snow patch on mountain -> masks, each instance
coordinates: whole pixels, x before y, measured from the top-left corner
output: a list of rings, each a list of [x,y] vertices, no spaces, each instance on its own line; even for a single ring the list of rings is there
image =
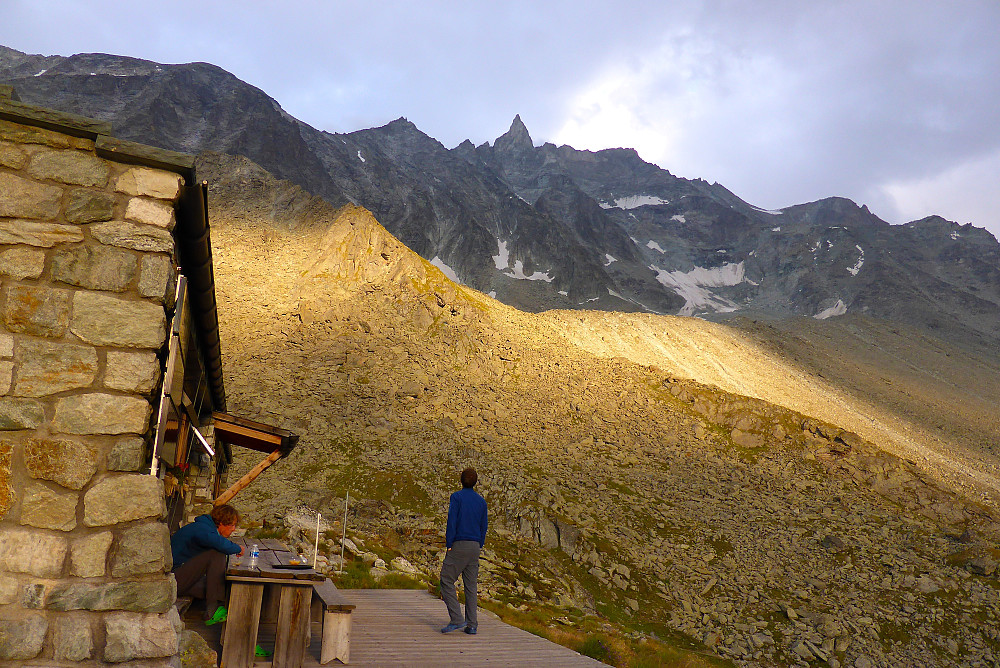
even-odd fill
[[[366,160],[363,156],[360,150],[357,151],[357,156],[361,162],[365,163],[367,161]]]
[[[656,280],[670,289],[686,300],[678,315],[692,316],[699,310],[709,309],[718,312],[731,312],[739,307],[733,302],[714,293],[707,288],[735,286],[745,281],[745,262],[728,263],[719,267],[710,268],[696,267],[688,272],[663,270],[654,265],[650,265],[650,269],[656,272]]]
[[[497,269],[503,271],[509,267],[509,252],[507,248],[507,242],[498,239],[498,255],[492,256]]]
[[[510,259],[509,251],[507,248],[507,242],[498,239],[498,254],[491,257],[494,261],[496,268],[504,273],[507,277],[523,280],[529,280],[534,281],[539,280],[551,283],[554,279],[554,277],[549,276],[548,272],[542,272],[536,271],[529,275],[524,274],[523,263],[520,259],[515,261],[513,269],[509,267]]]
[[[635,195],[615,199],[613,202],[603,201],[599,203],[601,207],[605,209],[616,208],[627,210],[637,208],[643,206],[667,204],[669,201],[656,196],[648,195]]]
[[[864,250],[860,245],[856,245],[857,250],[860,252],[860,256],[858,260],[854,266],[846,269],[852,276],[857,276],[864,263]]]
[[[824,320],[828,318],[843,315],[847,313],[847,307],[841,299],[838,299],[836,304],[820,312],[813,316],[816,319]]]
[[[666,251],[662,248],[654,241],[650,240],[646,245],[647,248],[654,250],[662,254],[664,254]]]
[[[464,284],[458,277],[456,272],[442,260],[439,256],[435,255],[435,257],[429,262],[434,266],[441,270],[444,275],[452,281],[459,284]]]
[[[670,220],[676,221],[682,223],[682,224],[687,222],[686,221],[685,216],[681,215],[677,214],[679,215],[673,215]]]
[[[617,259],[611,255],[609,254],[605,254],[605,257],[607,261],[604,265],[606,267],[613,263],[617,261]]]

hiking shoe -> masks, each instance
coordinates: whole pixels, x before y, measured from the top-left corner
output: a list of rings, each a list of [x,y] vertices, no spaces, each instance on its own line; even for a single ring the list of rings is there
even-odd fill
[[[453,631],[461,629],[466,627],[465,623],[456,624],[454,623],[450,623],[441,629],[441,633],[449,633]]]
[[[206,626],[210,626],[227,621],[227,617],[228,615],[226,607],[219,605],[216,609],[212,617],[205,621]]]
[[[266,658],[271,656],[271,653],[264,649],[259,645],[255,645],[255,657]]]
[[[465,632],[466,634],[473,635],[477,634],[477,627],[467,626],[466,625]]]

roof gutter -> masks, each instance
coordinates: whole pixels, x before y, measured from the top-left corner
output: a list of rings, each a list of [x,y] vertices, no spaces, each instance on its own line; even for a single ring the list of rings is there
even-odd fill
[[[201,345],[214,411],[226,412],[226,405],[218,317],[207,206],[208,183],[184,186],[178,202],[179,224],[175,228],[180,263],[188,280],[188,293],[199,341]]]

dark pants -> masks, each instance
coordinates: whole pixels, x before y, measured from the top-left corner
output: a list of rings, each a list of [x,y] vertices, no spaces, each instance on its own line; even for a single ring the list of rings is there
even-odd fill
[[[212,617],[217,607],[225,600],[225,573],[227,562],[227,555],[214,549],[208,549],[185,562],[173,570],[177,583],[177,596],[188,596],[205,600],[205,614],[206,618]]]
[[[477,584],[480,547],[478,541],[455,541],[451,549],[447,551],[440,575],[440,590],[449,614],[451,624],[465,624],[470,628],[477,628]],[[460,573],[462,577],[465,593],[465,615],[463,620],[455,584]]]

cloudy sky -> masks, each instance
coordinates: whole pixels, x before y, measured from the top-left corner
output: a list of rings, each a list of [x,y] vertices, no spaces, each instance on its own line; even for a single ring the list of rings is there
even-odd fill
[[[0,43],[30,53],[69,55],[81,52],[117,53],[168,63],[208,61],[269,93],[291,114],[320,129],[341,133],[378,125],[403,116],[450,148],[467,138],[478,144],[504,133],[519,113],[537,144],[548,141],[588,150],[624,146],[679,176],[718,181],[750,203],[772,209],[835,195],[851,198],[894,224],[933,214],[1000,232],[1000,4],[997,0],[743,0],[671,0],[459,2],[213,1],[192,5],[96,0],[1,0]]]

